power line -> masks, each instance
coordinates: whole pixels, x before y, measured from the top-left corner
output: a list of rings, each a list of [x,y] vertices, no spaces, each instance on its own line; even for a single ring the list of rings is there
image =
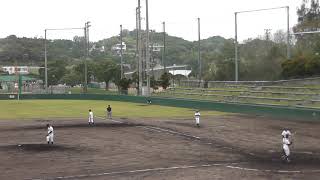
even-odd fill
[[[309,31],[307,32],[299,32],[289,34],[291,35],[297,35],[310,34],[315,34],[320,33],[320,31]]]

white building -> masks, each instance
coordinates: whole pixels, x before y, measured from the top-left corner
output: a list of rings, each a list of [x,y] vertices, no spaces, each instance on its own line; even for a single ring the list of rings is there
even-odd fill
[[[177,75],[181,75],[186,77],[187,78],[188,78],[192,71],[192,69],[190,69],[188,65],[175,65],[175,64],[172,66],[168,66],[165,68],[166,72],[167,72],[175,76]],[[157,80],[160,79],[160,78],[164,71],[164,67],[160,65],[157,65],[149,70],[152,76],[153,75]],[[124,73],[125,77],[128,78],[132,78],[132,75],[137,71],[132,71],[134,72],[128,72]]]
[[[162,50],[160,49],[164,47],[164,46],[157,43],[153,43],[155,44],[150,45],[150,49],[151,48],[153,52],[159,52]]]
[[[113,51],[120,52],[121,50],[121,44],[120,43],[115,45],[114,45],[111,50]],[[125,51],[126,51],[127,47],[125,42],[122,42],[122,50]]]
[[[9,75],[18,73],[21,74],[30,74],[30,73],[33,69],[35,70],[39,70],[40,68],[40,67],[24,66],[3,66],[2,69],[4,72],[8,72],[8,74],[11,74]]]
[[[90,51],[91,53],[94,49],[95,50],[102,52],[105,52],[105,46],[97,47],[97,45],[95,44],[91,47]]]

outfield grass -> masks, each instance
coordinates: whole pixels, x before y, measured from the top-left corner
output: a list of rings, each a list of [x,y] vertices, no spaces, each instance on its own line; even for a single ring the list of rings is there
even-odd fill
[[[125,102],[111,101],[80,100],[23,100],[19,101],[15,100],[0,100],[0,105],[1,113],[0,119],[4,120],[11,119],[16,119],[20,120],[29,119],[37,119],[41,118],[45,119],[52,118],[82,118],[86,119],[88,114],[88,109],[92,109],[95,115],[100,116],[105,116],[105,110],[108,104],[112,105],[113,111],[113,116],[120,118],[171,118],[180,117],[193,118],[194,109],[182,108],[169,107],[163,106],[142,104]],[[209,111],[200,111],[203,116],[209,115],[211,116],[218,115],[224,115],[228,114],[223,112]]]

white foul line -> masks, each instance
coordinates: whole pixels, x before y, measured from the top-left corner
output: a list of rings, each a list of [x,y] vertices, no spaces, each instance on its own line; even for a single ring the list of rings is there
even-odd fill
[[[320,172],[320,170],[290,170],[292,171],[288,170],[278,170],[262,169],[246,168],[242,167],[227,165],[229,166],[225,166],[225,167],[233,169],[236,169],[248,171],[253,171],[266,172],[283,173],[316,173]]]
[[[56,179],[74,179],[88,177],[106,176],[111,175],[119,175],[126,174],[141,173],[148,172],[163,171],[174,170],[189,169],[202,168],[218,166],[222,166],[228,168],[242,170],[248,171],[263,172],[285,173],[302,173],[307,172],[316,173],[320,172],[320,170],[299,171],[281,170],[269,170],[265,169],[265,170],[250,168],[245,168],[237,166],[231,166],[233,165],[246,163],[248,162],[239,162],[237,163],[221,163],[211,164],[201,165],[195,166],[197,165],[189,166],[178,166],[168,167],[156,168],[142,169],[126,171],[110,172],[99,173],[91,174],[85,174],[69,176],[62,176],[47,178],[42,179],[40,178],[34,179],[36,178],[31,178],[31,180],[40,180],[49,179],[47,180]]]
[[[85,174],[70,176],[63,176],[48,178],[44,178],[47,179],[71,179],[89,177],[95,177],[100,176],[115,175],[128,174],[145,172],[160,171],[177,170],[182,169],[201,168],[217,166],[224,166],[228,164],[241,164],[239,163],[217,163],[215,164],[211,164],[201,165],[195,166],[197,165],[191,166],[178,166],[168,167],[156,168],[142,169],[127,171],[110,172],[91,174]],[[32,178],[32,180],[44,180],[40,178],[35,179],[33,178]],[[244,163],[246,162],[241,162]]]
[[[151,130],[156,130],[164,132],[167,132],[173,134],[181,135],[186,137],[195,138],[193,139],[198,139],[198,140],[202,138],[195,136],[193,136],[188,134],[182,133],[175,131],[170,130],[157,127],[149,126],[144,126],[143,128]]]
[[[151,126],[141,126],[141,128],[152,130],[156,130],[158,132],[167,132],[173,134],[181,135],[187,137],[196,139],[200,140],[200,137],[194,136],[188,134],[182,133],[175,131],[170,130],[157,127]],[[104,117],[98,116],[95,117],[102,119],[107,120],[118,123],[124,123],[124,122],[116,120],[108,119]]]
[[[108,120],[114,122],[122,124],[123,122],[111,119],[105,118],[106,117],[97,116],[96,117],[104,120]]]
[[[236,169],[244,170],[251,171],[260,171],[257,169],[245,168],[234,166],[226,166],[227,168]]]

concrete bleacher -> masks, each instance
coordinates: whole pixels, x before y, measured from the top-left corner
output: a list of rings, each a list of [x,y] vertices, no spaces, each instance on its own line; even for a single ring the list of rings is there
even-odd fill
[[[225,86],[221,86],[214,88],[170,88],[161,94],[164,96],[196,99],[202,99],[216,101],[226,102],[247,103],[257,104],[280,105],[288,106],[311,107],[320,107],[320,88],[315,87],[297,86],[268,86],[244,85],[226,84]]]

